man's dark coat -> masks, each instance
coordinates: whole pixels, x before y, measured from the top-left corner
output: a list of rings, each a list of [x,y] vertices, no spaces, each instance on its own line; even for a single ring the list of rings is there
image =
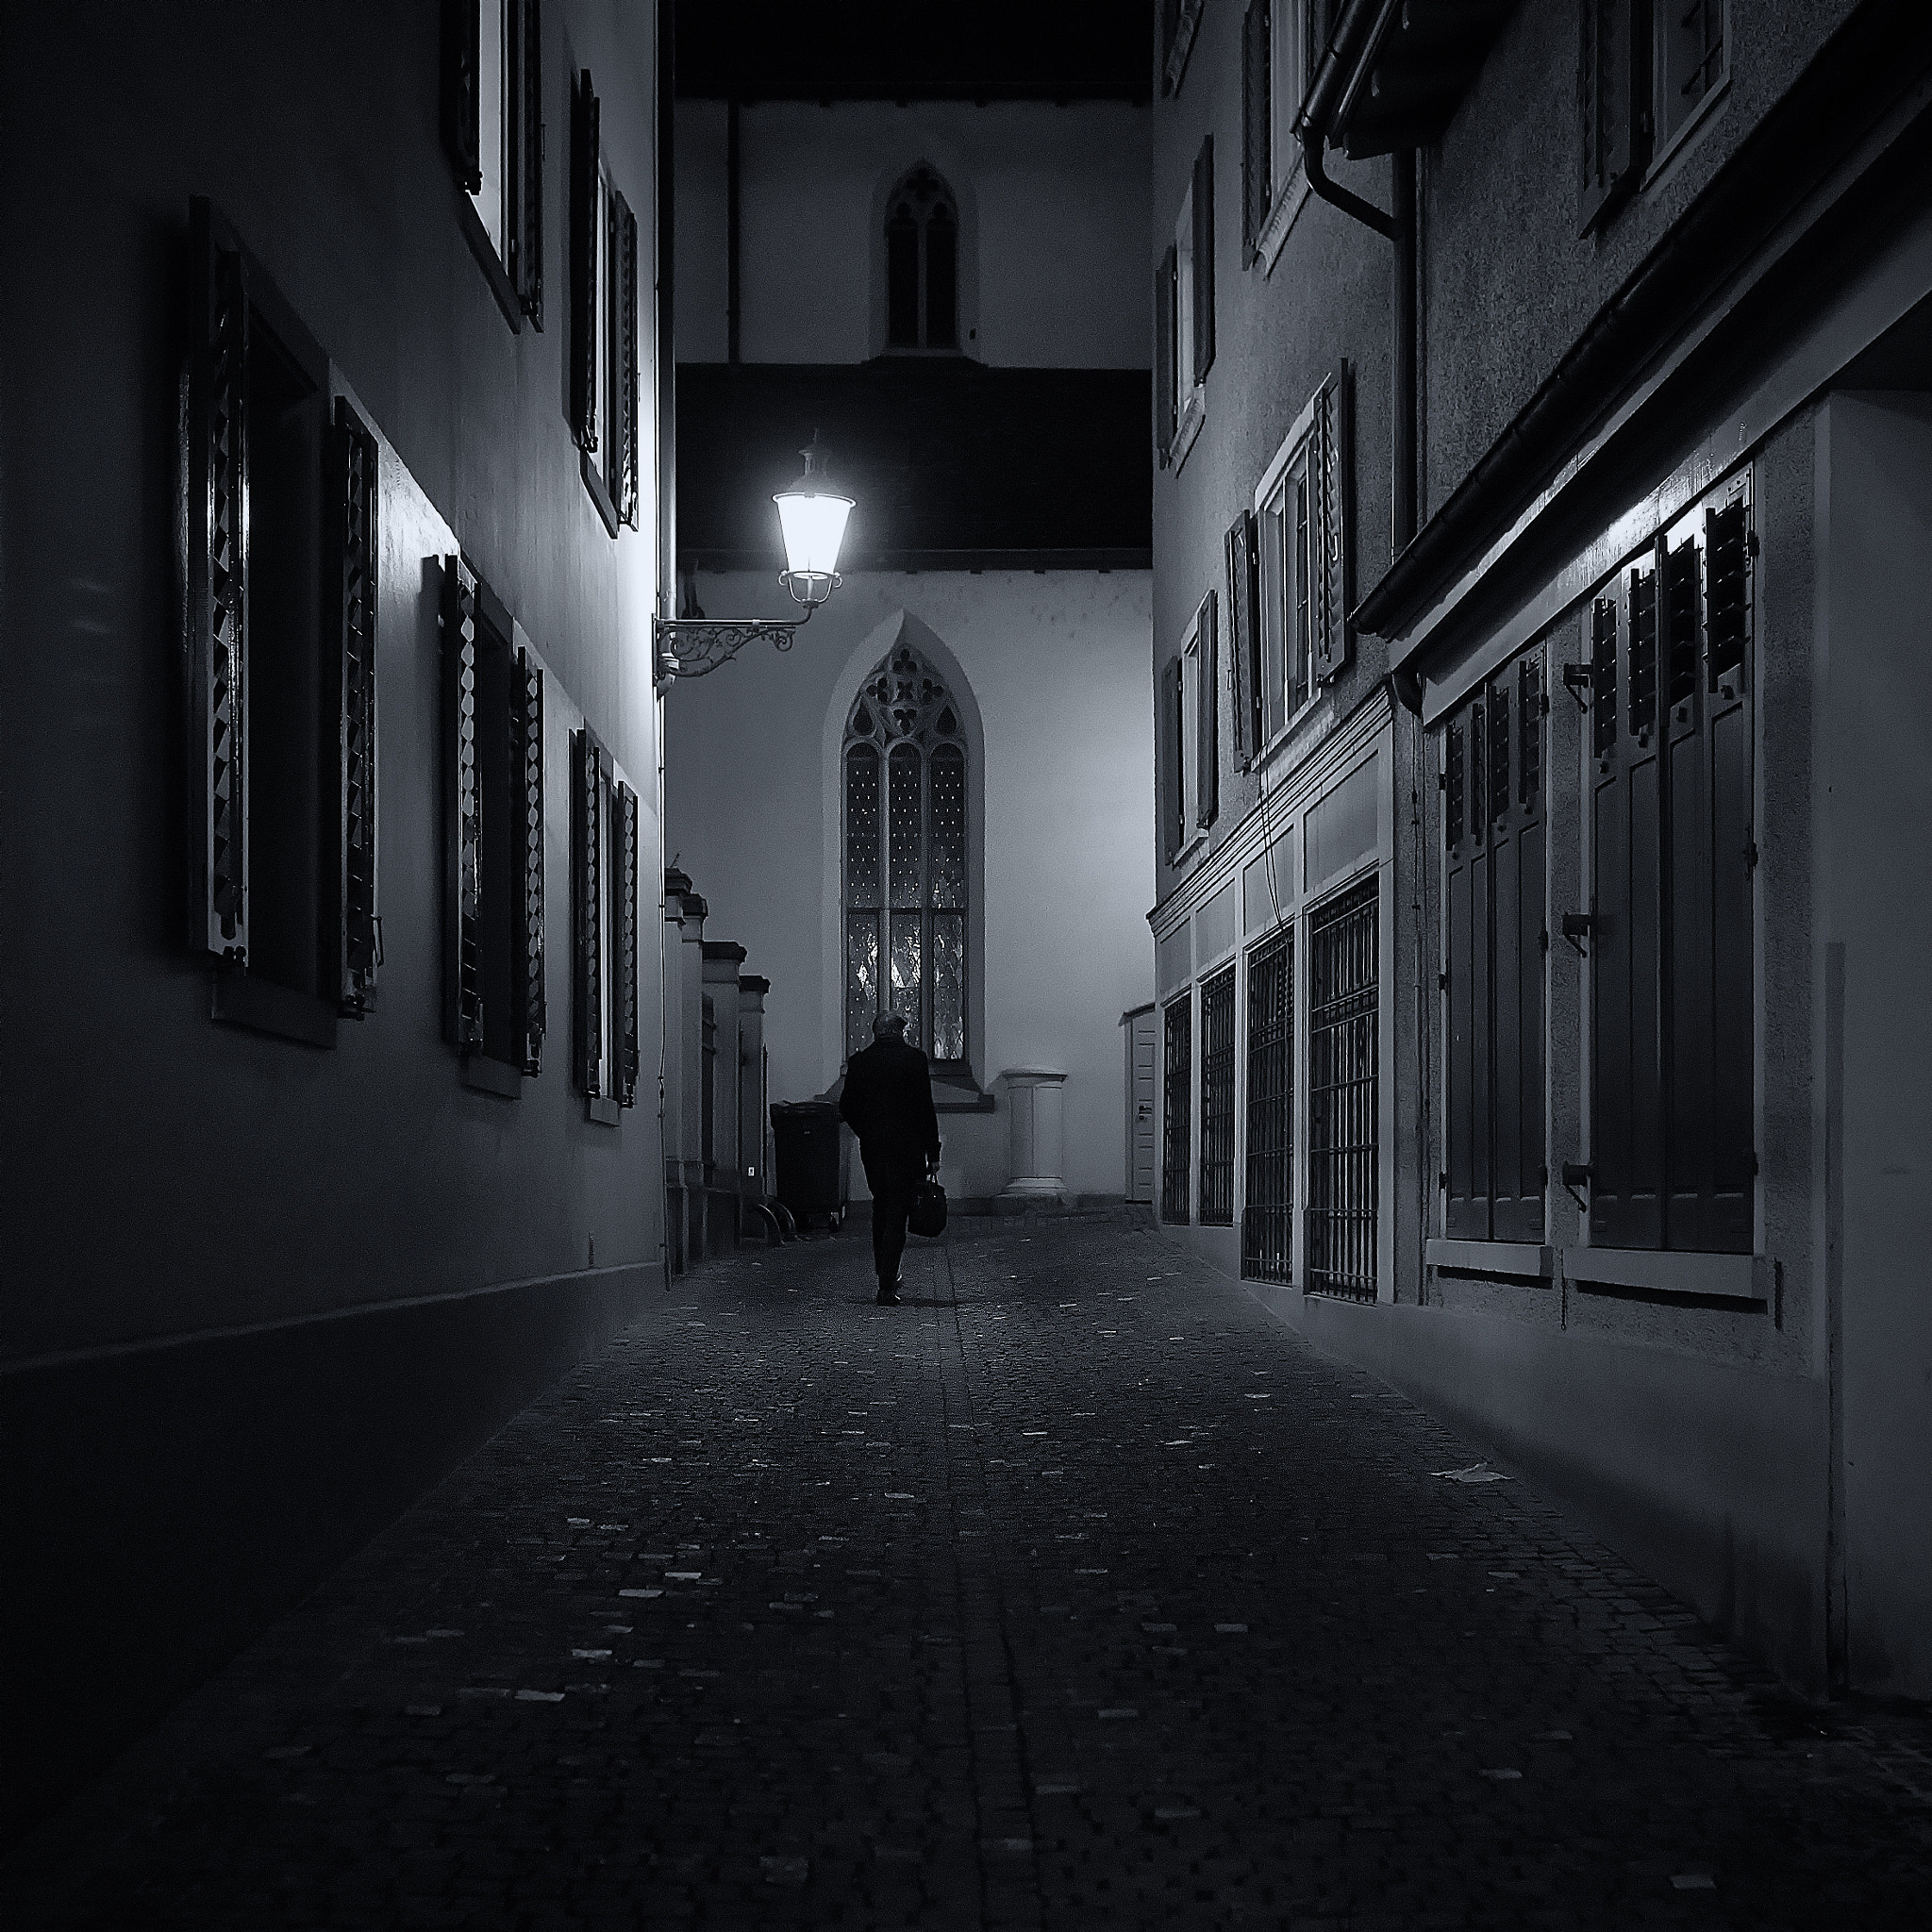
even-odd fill
[[[882,1039],[850,1058],[839,1105],[841,1116],[857,1133],[868,1183],[874,1193],[915,1191],[924,1180],[927,1162],[939,1158],[941,1142],[925,1055],[900,1041]]]

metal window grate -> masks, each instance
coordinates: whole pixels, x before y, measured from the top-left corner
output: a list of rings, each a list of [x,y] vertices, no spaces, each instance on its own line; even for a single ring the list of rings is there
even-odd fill
[[[1235,1147],[1235,970],[1232,963],[1202,986],[1201,1138],[1200,1221],[1204,1224],[1233,1225]]]
[[[1284,933],[1253,955],[1248,967],[1246,1195],[1242,1222],[1242,1274],[1248,1277],[1282,1283],[1291,1279],[1293,1033],[1292,935]]]
[[[1307,1283],[1308,1291],[1373,1301],[1377,1292],[1378,1106],[1377,1053],[1378,879],[1371,878],[1315,913],[1310,926],[1308,1207],[1307,1224]]]
[[[1191,1221],[1189,1133],[1191,1070],[1191,994],[1183,994],[1164,1009],[1163,1150],[1162,1162],[1161,1221],[1183,1225]]]

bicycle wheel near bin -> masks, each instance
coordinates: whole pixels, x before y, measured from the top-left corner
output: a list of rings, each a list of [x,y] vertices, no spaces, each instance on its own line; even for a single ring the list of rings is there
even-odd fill
[[[848,1209],[851,1141],[834,1105],[815,1102],[774,1103],[770,1109],[774,1143],[777,1197],[802,1228],[818,1220],[834,1231],[843,1222]]]

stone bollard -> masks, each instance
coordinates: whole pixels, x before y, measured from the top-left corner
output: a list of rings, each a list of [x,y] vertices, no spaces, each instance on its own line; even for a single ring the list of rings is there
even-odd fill
[[[1010,1118],[1010,1177],[995,1205],[1008,1210],[1045,1201],[1063,1202],[1064,1085],[1068,1075],[1062,1071],[1041,1068],[1012,1068],[1001,1075],[1008,1085]]]

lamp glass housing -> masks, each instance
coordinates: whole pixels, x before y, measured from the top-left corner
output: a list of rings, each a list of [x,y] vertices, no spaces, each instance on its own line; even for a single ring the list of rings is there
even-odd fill
[[[813,486],[815,478],[805,478],[799,486],[775,495],[790,576],[795,581],[794,595],[801,590],[817,592],[800,597],[801,602],[821,602],[836,581],[838,559],[853,499]]]

